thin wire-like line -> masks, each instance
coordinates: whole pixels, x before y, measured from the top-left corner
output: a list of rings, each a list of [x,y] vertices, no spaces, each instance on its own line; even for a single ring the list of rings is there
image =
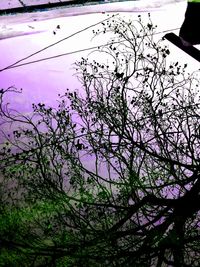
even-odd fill
[[[111,43],[102,44],[100,45],[91,47],[74,51],[60,54],[49,57],[47,57],[40,59],[32,61],[26,62],[27,63],[17,64],[18,63],[28,58],[24,58],[24,59],[14,63],[11,65],[1,70],[0,71],[2,71],[6,70],[23,66],[36,63],[43,61],[49,60],[64,56],[71,55],[73,54],[82,52],[90,50],[100,48],[98,47],[106,46],[112,44],[119,43],[121,42],[113,42]],[[179,29],[181,28],[175,28],[173,29],[167,30],[154,33],[153,35],[164,34],[162,33],[171,32]],[[122,42],[124,41],[120,41]],[[34,55],[33,53],[32,55]]]
[[[97,23],[93,24],[70,35],[60,40],[45,47],[33,53],[28,56],[21,59],[2,69],[0,69],[0,73],[1,72],[10,68],[27,59],[48,49],[49,48],[50,48],[66,40],[78,34],[102,23],[113,18],[114,17],[119,15],[118,13],[114,15],[112,15],[112,16],[101,21]]]

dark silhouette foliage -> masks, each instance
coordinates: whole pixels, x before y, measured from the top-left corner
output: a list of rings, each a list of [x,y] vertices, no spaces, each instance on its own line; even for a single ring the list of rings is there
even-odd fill
[[[19,92],[16,88],[1,89],[0,109],[3,140],[1,144],[0,157],[1,161],[0,252],[0,266],[36,266],[95,267],[128,266],[140,267],[151,266],[200,266],[200,235],[199,231],[200,221],[199,217],[200,201],[200,146],[199,72],[187,74],[187,66],[168,62],[169,51],[162,40],[155,41],[154,33],[156,29],[150,19],[145,25],[139,16],[138,21],[126,21],[121,18],[112,18],[93,34],[98,37],[108,33],[112,35],[110,43],[93,52],[87,59],[83,58],[75,64],[77,76],[82,86],[82,91],[67,91],[65,95],[61,96],[58,108],[54,109],[41,103],[33,105],[32,115],[24,115],[10,109],[3,100],[6,95]],[[102,54],[102,63],[89,58],[95,58],[95,53]],[[8,125],[13,133],[6,132]]]

